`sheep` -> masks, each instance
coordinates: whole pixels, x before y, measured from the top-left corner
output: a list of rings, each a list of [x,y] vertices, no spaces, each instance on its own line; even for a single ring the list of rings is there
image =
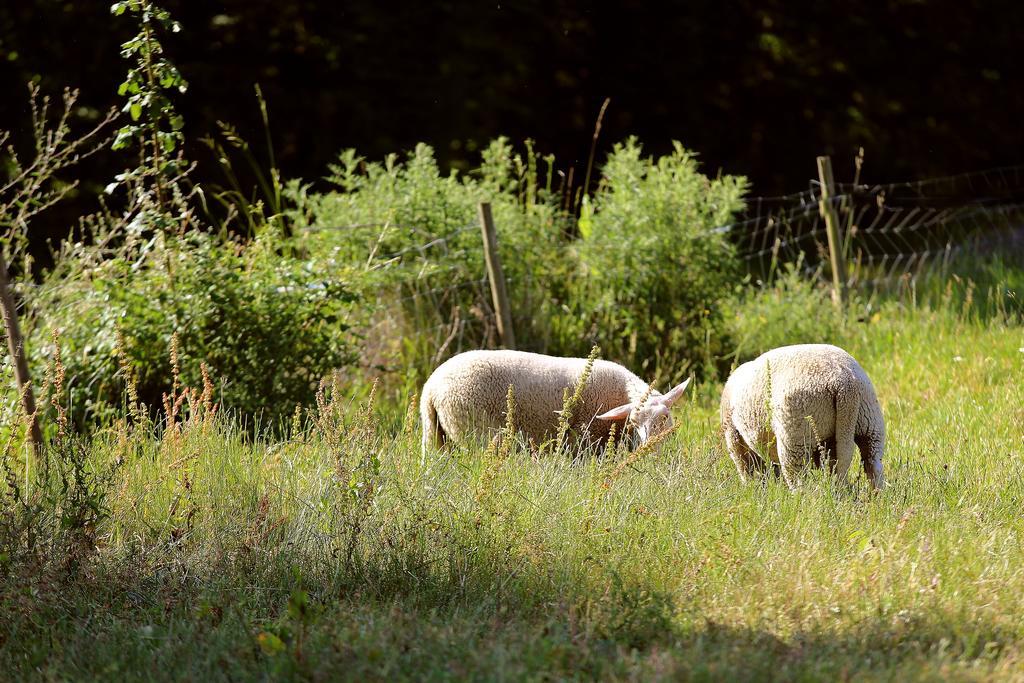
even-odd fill
[[[776,474],[780,468],[787,485],[794,487],[805,454],[809,452],[816,464],[821,465],[821,454],[830,452],[834,475],[845,482],[855,446],[859,449],[865,473],[876,490],[884,487],[882,458],[885,440],[885,425],[874,387],[864,370],[850,354],[834,345],[806,344],[776,348],[735,369],[725,384],[721,401],[721,422],[727,448],[744,482],[767,472],[769,464]]]
[[[489,351],[467,351],[452,357],[434,371],[423,386],[420,405],[423,433],[422,442],[424,455],[429,448],[464,440],[472,435],[500,429],[505,424],[506,396],[509,386],[513,388],[515,403],[514,417],[517,430],[538,445],[556,435],[565,390],[574,391],[589,359],[555,357],[511,350]],[[582,390],[580,402],[573,411],[572,426],[583,431],[585,442],[601,444],[607,443],[612,424],[618,424],[618,434],[628,426],[633,441],[643,442],[670,428],[673,420],[668,409],[684,394],[689,379],[663,395],[651,389],[648,384],[621,365],[603,360],[595,360],[589,377]]]

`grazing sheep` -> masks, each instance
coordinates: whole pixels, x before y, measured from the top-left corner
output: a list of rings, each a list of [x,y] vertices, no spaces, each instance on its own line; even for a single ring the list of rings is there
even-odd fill
[[[727,448],[743,480],[766,473],[770,464],[777,473],[779,467],[788,485],[795,486],[797,474],[807,454],[820,466],[822,452],[830,453],[834,474],[845,482],[855,446],[859,449],[865,473],[876,490],[884,486],[882,458],[885,439],[885,428],[880,406],[870,379],[854,358],[838,347],[821,344],[807,344],[782,347],[767,352],[734,370],[724,387],[721,404],[721,421]]]
[[[556,435],[565,388],[574,391],[588,361],[583,358],[564,358],[517,351],[468,351],[449,359],[433,372],[422,388],[420,408],[423,430],[423,449],[440,446],[449,441],[461,441],[472,435],[500,429],[505,424],[506,396],[509,385],[513,387],[515,402],[514,416],[517,429],[538,444]],[[668,429],[673,423],[668,409],[681,397],[689,382],[684,382],[664,395],[650,389],[647,383],[622,366],[609,361],[595,360],[588,380],[583,387],[580,403],[573,411],[572,426],[583,431],[591,444],[607,442],[612,424],[619,423],[619,433],[629,424],[628,434],[636,441],[642,442]],[[637,405],[646,395],[647,399],[637,410]]]

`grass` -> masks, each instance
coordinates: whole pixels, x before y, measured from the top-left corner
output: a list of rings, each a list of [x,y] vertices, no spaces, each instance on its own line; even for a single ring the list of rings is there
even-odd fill
[[[980,680],[1024,678],[1024,387],[1024,328],[997,320],[890,305],[841,341],[872,375],[887,418],[886,491],[872,496],[860,472],[849,490],[814,475],[794,494],[778,481],[744,487],[723,450],[717,427],[718,384],[704,384],[675,413],[682,425],[660,449],[621,467],[621,459],[536,458],[510,441],[419,458],[418,425],[387,429],[402,420],[324,398],[287,441],[253,440],[228,420],[201,413],[158,436],[147,430],[110,430],[90,443],[93,463],[124,459],[107,501],[111,514],[94,532],[94,545],[73,568],[42,551],[0,564],[0,667],[13,680],[232,680],[261,678],[311,680],[729,679],[750,680]]]

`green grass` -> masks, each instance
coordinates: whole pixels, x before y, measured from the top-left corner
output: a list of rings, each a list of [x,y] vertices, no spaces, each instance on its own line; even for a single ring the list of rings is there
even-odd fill
[[[90,446],[95,462],[125,458],[109,498],[111,513],[74,569],[46,552],[7,562],[0,587],[0,670],[13,680],[219,680],[260,679],[445,680],[593,679],[978,680],[1024,678],[1024,329],[1003,322],[886,306],[871,321],[852,326],[841,343],[866,367],[880,395],[889,433],[885,461],[888,489],[873,496],[859,471],[851,489],[838,488],[818,474],[793,493],[780,482],[744,487],[719,442],[716,413],[719,384],[700,385],[689,403],[674,410],[681,426],[660,451],[634,460],[538,458],[516,447],[470,448],[420,459],[417,427],[392,434],[361,409],[325,404],[289,442],[254,442],[223,419],[186,421],[179,436],[101,434]]]

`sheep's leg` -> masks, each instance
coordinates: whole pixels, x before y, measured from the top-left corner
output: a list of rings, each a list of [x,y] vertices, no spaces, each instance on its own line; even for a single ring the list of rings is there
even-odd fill
[[[851,391],[841,391],[835,397],[835,476],[838,482],[846,483],[849,468],[852,462],[855,446],[855,429],[859,413],[860,401],[859,392]]]
[[[783,478],[790,489],[796,489],[800,482],[800,474],[804,464],[804,449],[802,444],[791,444],[783,437],[778,436],[783,433],[780,425],[774,425],[777,442],[778,457]]]
[[[425,395],[421,400],[420,408],[422,429],[421,452],[421,464],[426,462],[428,451],[432,449],[439,449],[446,445],[447,440],[446,435],[442,427],[431,397]]]
[[[725,427],[725,438],[728,451],[737,468],[741,480],[746,483],[752,479],[762,477],[768,472],[763,459],[749,447],[736,429],[732,425]]]
[[[853,439],[845,439],[841,440],[837,439],[835,464],[834,471],[836,480],[841,483],[847,483],[848,479],[848,472],[852,462],[855,445]]]
[[[803,462],[800,451],[792,451],[785,449],[780,449],[780,469],[784,480],[790,489],[796,489],[800,483],[800,475],[802,468]]]
[[[882,460],[884,441],[878,434],[865,434],[855,437],[855,442],[860,453],[865,474],[873,487],[877,490],[884,488],[885,483]]]

